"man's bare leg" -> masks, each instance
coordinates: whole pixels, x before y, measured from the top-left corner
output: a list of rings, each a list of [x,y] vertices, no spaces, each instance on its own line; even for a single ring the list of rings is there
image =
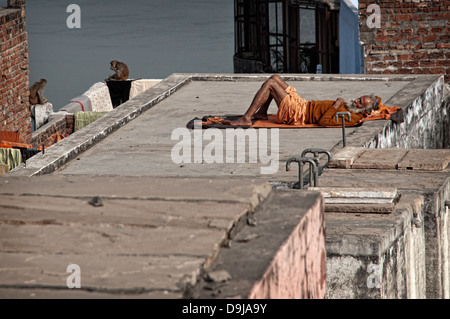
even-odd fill
[[[260,107],[258,111],[254,114],[253,119],[262,120],[267,120],[268,116],[267,112],[271,102],[272,102],[273,98],[274,97],[270,96],[266,103]],[[288,84],[284,82],[284,80],[278,75],[273,75],[272,77],[271,75],[271,79],[277,82],[282,88],[284,91],[288,86]]]
[[[254,114],[253,119],[260,120],[266,120],[268,119],[268,115],[267,112],[271,102],[272,102],[273,98],[270,96],[268,100],[266,101],[264,105],[260,107],[258,111]]]
[[[238,126],[242,125],[244,126],[248,126],[252,124],[252,118],[259,118],[257,119],[267,118],[267,111],[271,102],[274,98],[278,106],[287,94],[285,90],[288,85],[277,75],[273,75],[266,81],[263,84],[259,90],[256,94],[250,106],[244,115],[240,118],[236,120],[231,122],[231,126]]]

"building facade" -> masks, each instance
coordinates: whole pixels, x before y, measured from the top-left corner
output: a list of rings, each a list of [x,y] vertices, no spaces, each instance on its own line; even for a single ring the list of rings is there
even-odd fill
[[[234,67],[236,73],[266,72],[315,73],[318,65],[321,65],[323,72],[330,73],[337,73],[339,69],[338,26],[339,1],[272,0],[235,0],[235,44]]]
[[[355,74],[361,73],[376,74],[444,74],[447,83],[450,76],[450,40],[450,1],[440,0],[393,0],[387,1],[373,0],[235,0],[235,44],[234,69],[236,73],[266,72],[289,73],[332,73]]]

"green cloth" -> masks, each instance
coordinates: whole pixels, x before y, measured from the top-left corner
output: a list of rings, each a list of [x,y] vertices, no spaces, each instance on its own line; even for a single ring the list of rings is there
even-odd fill
[[[99,112],[87,111],[85,112],[75,112],[74,115],[74,132],[75,132],[88,125],[100,118],[108,112]]]
[[[7,148],[0,148],[0,163],[3,164],[8,165],[8,169],[11,170],[13,169],[22,163],[22,159],[21,152],[19,149]]]

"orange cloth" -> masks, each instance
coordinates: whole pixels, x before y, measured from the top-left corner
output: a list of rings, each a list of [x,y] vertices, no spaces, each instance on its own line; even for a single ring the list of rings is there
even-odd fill
[[[288,86],[285,90],[287,94],[281,102],[278,110],[277,115],[276,123],[282,124],[297,125],[302,125],[306,124],[306,114],[309,101],[302,98],[296,93],[296,89],[290,86]]]
[[[198,125],[202,125],[219,124],[230,125],[231,127],[231,121],[229,120],[225,120],[224,118],[218,117],[208,117],[206,121],[202,122],[199,122]]]
[[[34,147],[30,144],[27,144],[14,142],[2,140],[1,139],[0,144],[4,145],[8,145],[12,147],[26,148],[30,148]]]
[[[29,144],[19,143],[11,142],[3,140],[0,140],[1,148],[15,148],[13,147],[20,148],[24,148],[28,149],[29,148],[33,148],[33,145]],[[42,151],[42,146],[39,146],[35,148],[37,149],[35,150]],[[44,147],[45,150],[48,147]]]
[[[299,125],[281,124],[276,122],[277,120],[277,115],[275,114],[269,114],[267,120],[259,120],[255,121],[251,127],[256,128],[317,128],[324,127],[317,124],[305,124]]]
[[[59,133],[54,133],[56,134],[52,134],[51,136],[54,141],[54,143],[56,143],[62,140],[64,137],[63,135]]]

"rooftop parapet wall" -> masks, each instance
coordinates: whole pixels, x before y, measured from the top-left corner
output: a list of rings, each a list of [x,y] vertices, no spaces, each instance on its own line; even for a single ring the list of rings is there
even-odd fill
[[[326,297],[326,265],[324,204],[322,195],[318,192],[294,192],[272,191],[267,200],[261,204],[252,216],[252,222],[234,231],[230,237],[227,246],[220,250],[217,257],[205,271],[205,278],[198,288],[196,292],[200,298],[238,298],[261,299],[322,299]],[[225,273],[229,275],[229,279],[223,282],[208,280],[208,273]]]
[[[407,148],[429,148],[433,149],[450,148],[450,131],[448,128],[450,125],[450,104],[447,96],[444,96],[444,76],[432,76],[426,79],[424,78],[419,78],[413,81],[389,100],[385,104],[390,105],[402,106],[404,116],[404,123],[397,123],[391,122],[384,125],[380,123],[365,123],[369,126],[379,126],[380,131],[372,138],[361,145],[366,147],[377,148],[388,148],[392,147]],[[357,129],[354,134],[355,138],[349,145],[360,146],[361,144],[360,136],[356,137],[359,130],[364,130],[368,127]],[[429,86],[425,88],[424,83]]]
[[[112,106],[111,101],[107,87],[101,82],[97,82],[87,91],[84,94],[74,98],[66,105],[58,111],[50,114],[40,114],[43,124],[31,133],[31,144],[36,147],[43,146],[48,147],[56,143],[55,139],[53,135],[61,135],[65,137],[71,134],[75,131],[74,122],[74,114],[78,112],[87,112],[92,111],[96,112],[103,111],[112,111]],[[130,92],[130,100],[134,98],[152,86],[161,81],[158,79],[142,79],[133,81]],[[99,87],[105,87],[106,91],[99,94]],[[90,97],[97,95],[94,106]],[[35,120],[37,123],[37,117],[35,114]]]

